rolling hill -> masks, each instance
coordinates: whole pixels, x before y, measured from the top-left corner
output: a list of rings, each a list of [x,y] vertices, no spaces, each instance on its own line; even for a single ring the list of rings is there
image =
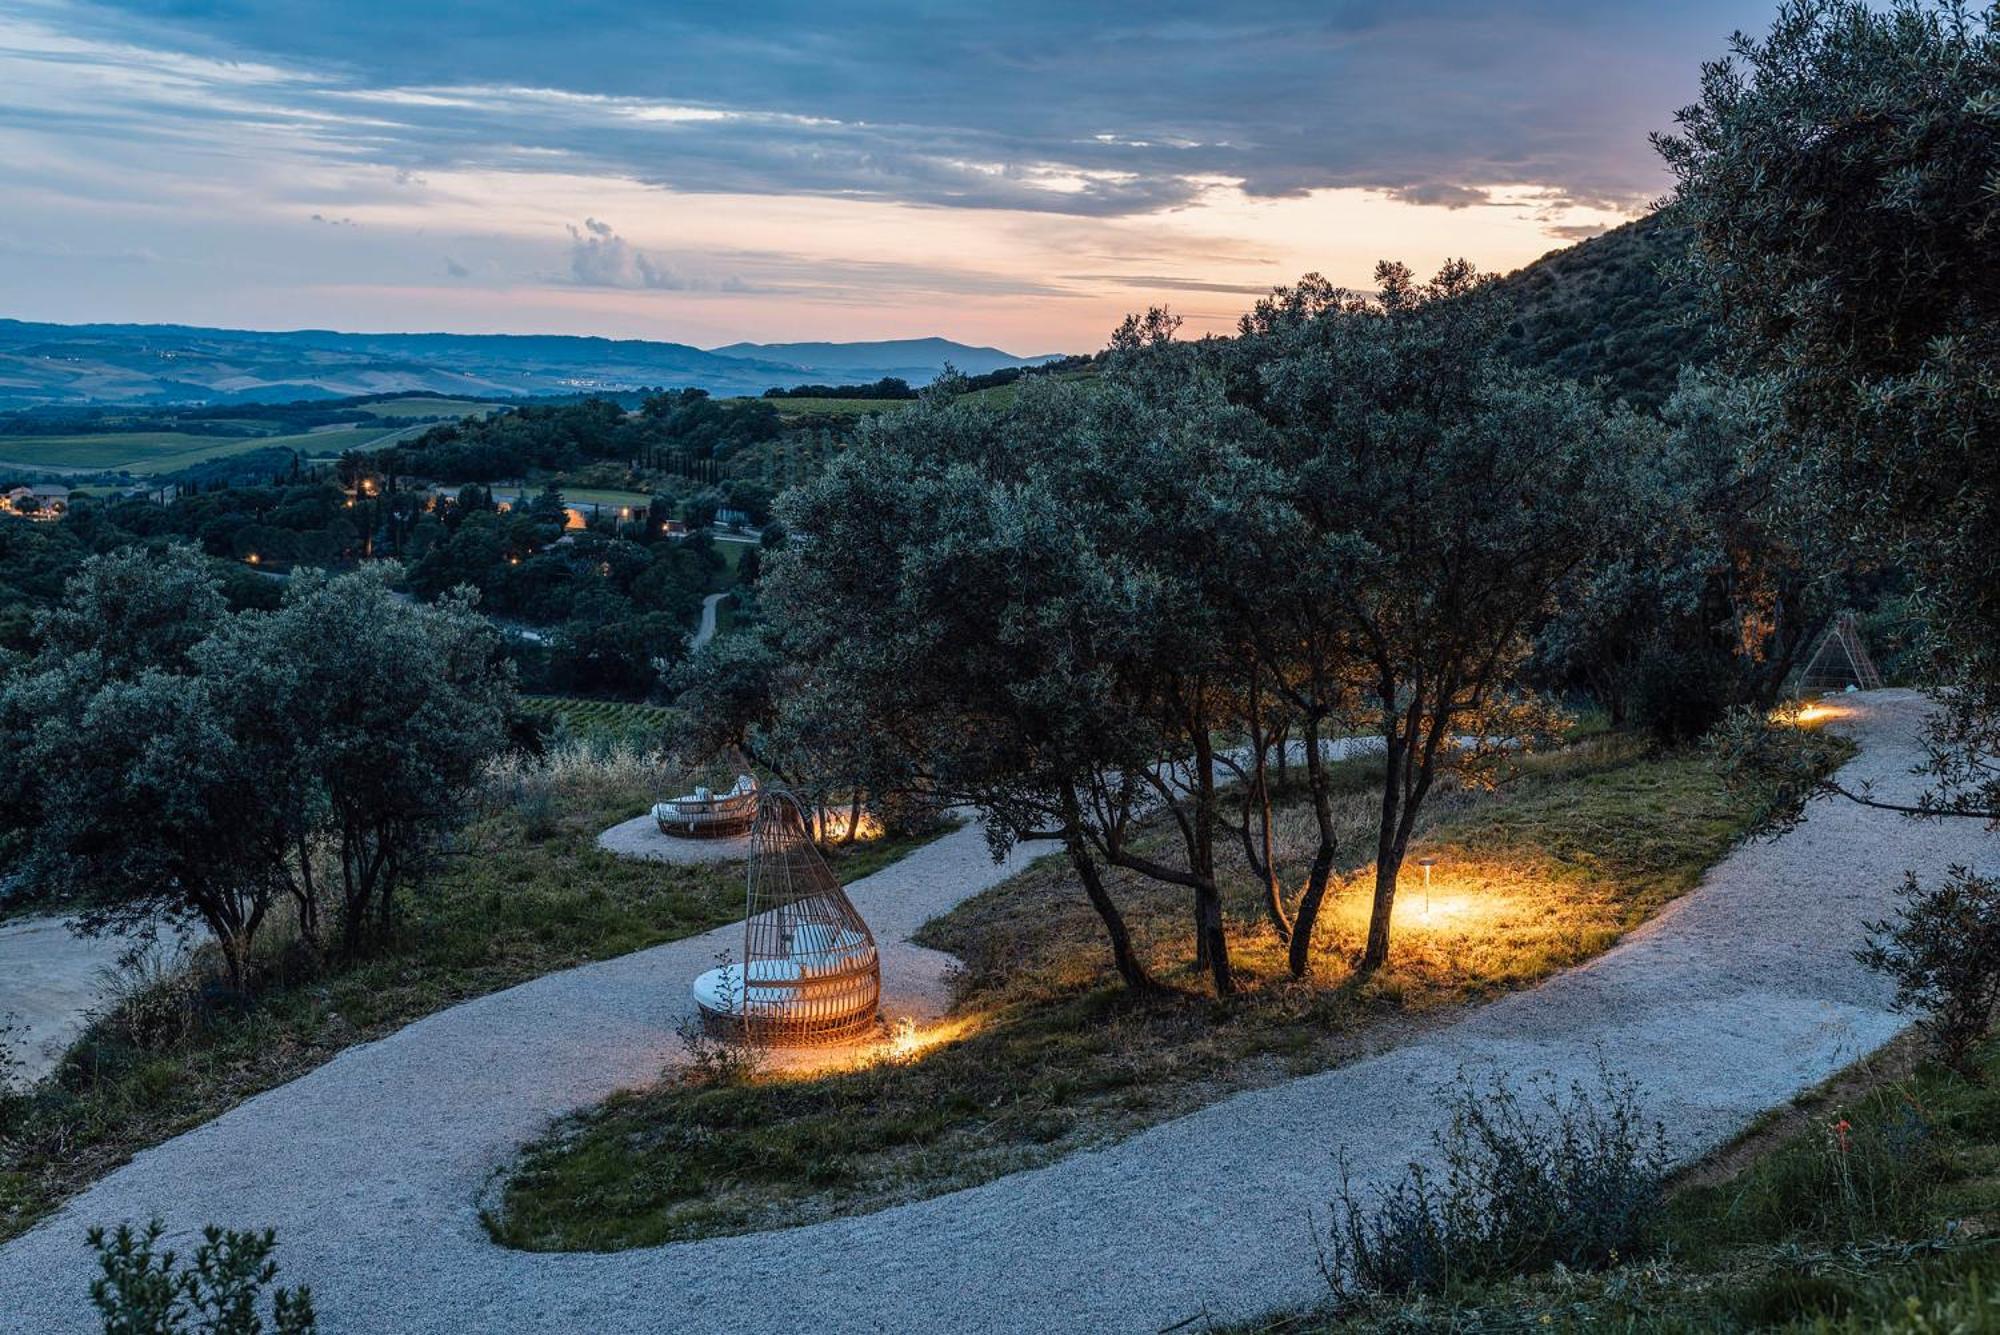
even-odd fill
[[[941,338],[842,343],[821,342],[764,344],[741,342],[709,350],[718,355],[748,358],[837,373],[845,380],[878,379],[884,374],[899,376],[914,383],[928,382],[948,363],[963,374],[978,375],[1006,367],[1037,364],[1058,358],[1061,353],[1022,357],[988,346],[971,346]]]
[[[760,393],[768,387],[900,376],[915,383],[928,382],[949,362],[971,372],[1037,360],[933,338],[892,343],[774,345],[768,356],[747,345],[712,351],[677,343],[570,336],[360,333],[314,330],[271,332],[165,325],[102,324],[66,325],[0,320],[0,408],[76,404],[270,403],[391,393],[491,396],[546,395],[643,387],[701,387],[719,395]]]
[[[1672,393],[1682,365],[1703,365],[1715,353],[1697,294],[1670,281],[1662,271],[1684,246],[1683,235],[1653,214],[1598,236],[1553,252],[1501,279],[1501,289],[1518,307],[1508,335],[1516,356],[1523,362],[1581,380],[1603,379],[1611,392],[1642,408],[1656,408]]]

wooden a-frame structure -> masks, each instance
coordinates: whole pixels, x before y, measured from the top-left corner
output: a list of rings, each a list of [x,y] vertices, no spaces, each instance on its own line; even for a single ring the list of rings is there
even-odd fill
[[[1801,692],[1840,690],[1852,685],[1862,690],[1879,689],[1883,684],[1882,677],[1868,652],[1859,632],[1855,612],[1843,611],[1838,615],[1799,675],[1798,688]]]

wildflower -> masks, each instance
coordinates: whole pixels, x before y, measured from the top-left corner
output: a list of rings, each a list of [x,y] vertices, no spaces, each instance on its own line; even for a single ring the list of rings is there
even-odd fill
[[[1849,1121],[1843,1118],[1834,1124],[1832,1128],[1836,1149],[1843,1154],[1849,1150],[1849,1133],[1852,1129]]]

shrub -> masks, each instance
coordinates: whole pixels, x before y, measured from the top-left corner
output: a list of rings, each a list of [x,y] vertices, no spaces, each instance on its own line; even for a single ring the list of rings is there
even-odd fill
[[[1546,1075],[1528,1083],[1534,1097],[1527,1104],[1501,1076],[1478,1088],[1462,1073],[1449,1095],[1450,1121],[1434,1138],[1439,1171],[1412,1162],[1401,1177],[1363,1201],[1352,1189],[1343,1155],[1341,1190],[1332,1204],[1332,1224],[1320,1247],[1320,1267],[1337,1301],[1347,1303],[1366,1295],[1434,1291],[1459,1282],[1497,1279],[1551,1268],[1596,1269],[1642,1253],[1649,1246],[1665,1202],[1664,1187],[1668,1159],[1663,1128],[1645,1123],[1634,1084],[1602,1068],[1595,1092],[1574,1081],[1564,1092]]]
[[[1657,645],[1647,651],[1633,671],[1629,705],[1634,723],[1663,742],[1677,744],[1700,738],[1721,722],[1735,698],[1735,686],[1729,666],[1713,653]]]
[[[257,1335],[266,1329],[258,1301],[277,1274],[274,1232],[229,1232],[210,1225],[203,1230],[203,1241],[185,1266],[175,1252],[154,1250],[165,1229],[157,1218],[139,1232],[122,1223],[112,1234],[99,1226],[88,1231],[88,1242],[96,1250],[102,1274],[91,1284],[90,1296],[108,1332],[131,1332],[135,1335],[173,1335],[198,1331],[208,1335]],[[270,1329],[277,1335],[309,1335],[317,1329],[309,1288],[294,1289],[279,1288],[272,1292]]]
[[[1854,953],[1863,964],[1890,977],[1896,985],[1894,1009],[1919,1016],[1917,1023],[1940,1058],[1954,1070],[1975,1080],[1981,1075],[1971,1058],[1973,1047],[1988,1034],[2000,996],[2000,878],[1980,876],[1961,866],[1949,868],[1942,884],[1926,891],[1909,872],[1902,893],[1903,905],[1896,920],[1869,923],[1867,944]]]
[[[700,1014],[682,1018],[675,1028],[687,1053],[687,1063],[677,1071],[670,1068],[668,1074],[688,1084],[703,1087],[729,1087],[747,1084],[762,1071],[765,1055],[763,1049],[747,1035],[721,1036],[709,1032]],[[742,1007],[741,988],[730,981],[731,975],[725,973],[720,989],[720,1008],[724,1014],[736,1014]],[[717,967],[728,970],[732,957],[727,950],[714,955]]]

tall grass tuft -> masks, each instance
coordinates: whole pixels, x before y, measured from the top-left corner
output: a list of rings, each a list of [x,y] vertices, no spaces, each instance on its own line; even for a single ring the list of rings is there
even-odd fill
[[[1596,1090],[1574,1081],[1565,1090],[1547,1075],[1528,1082],[1527,1100],[1501,1076],[1477,1086],[1462,1072],[1447,1094],[1450,1123],[1434,1136],[1437,1169],[1412,1162],[1400,1178],[1362,1198],[1352,1187],[1343,1153],[1341,1190],[1331,1205],[1332,1223],[1320,1242],[1319,1265],[1337,1303],[1348,1305],[1374,1295],[1425,1292],[1552,1269],[1594,1270],[1645,1254],[1664,1211],[1668,1158],[1663,1127],[1645,1120],[1634,1083],[1601,1067]]]

